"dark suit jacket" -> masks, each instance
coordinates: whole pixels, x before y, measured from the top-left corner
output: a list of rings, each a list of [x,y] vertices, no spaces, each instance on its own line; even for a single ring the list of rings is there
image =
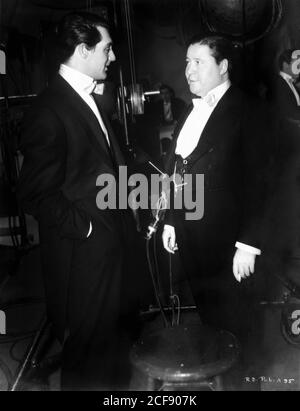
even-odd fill
[[[185,103],[181,100],[177,98],[172,98],[171,100],[171,104],[173,119],[173,121],[177,121],[180,117],[186,108],[186,107]],[[153,121],[154,121],[159,124],[157,125],[162,125],[166,124],[166,122],[164,118],[164,105],[163,100],[159,100],[154,106],[153,113]]]
[[[300,108],[297,104],[296,99],[292,91],[289,86],[283,78],[279,74],[274,81],[272,87],[270,99],[273,106],[274,112],[275,120],[281,118],[287,119],[288,118],[293,119],[300,120]]]
[[[186,159],[186,164],[181,166],[185,174],[204,174],[204,215],[202,219],[197,221],[186,221],[182,211],[171,210],[166,216],[166,222],[175,226],[180,248],[186,256],[185,261],[195,259],[198,271],[201,270],[200,264],[204,270],[218,260],[219,255],[223,259],[234,250],[235,242],[239,241],[254,247],[260,247],[261,220],[263,212],[264,184],[265,176],[264,168],[267,163],[267,155],[265,149],[266,132],[265,119],[266,114],[259,106],[258,102],[249,100],[240,90],[233,86],[224,95],[214,110],[203,131],[197,147]],[[167,160],[167,171],[172,173],[176,159],[175,154],[177,139],[183,124],[192,109],[190,106],[182,123],[178,125],[175,135],[174,143]],[[193,191],[200,188],[193,185]]]
[[[97,119],[91,109],[61,76],[57,76],[54,81],[36,100],[25,121],[21,145],[24,158],[18,188],[18,195],[25,212],[36,217],[39,223],[43,265],[48,303],[49,315],[56,328],[58,335],[62,338],[66,326],[67,316],[67,300],[69,304],[69,318],[72,311],[78,324],[82,315],[87,315],[85,308],[91,304],[92,293],[99,281],[105,284],[106,279],[101,277],[105,271],[111,270],[111,281],[114,281],[114,268],[109,266],[110,259],[121,262],[122,244],[122,233],[126,219],[123,214],[113,210],[98,210],[96,203],[96,198],[100,188],[96,186],[97,177],[104,173],[117,175],[117,166],[125,164],[116,139],[104,114],[99,108],[110,137],[111,147],[110,151]],[[74,301],[70,301],[70,285],[71,281],[74,289],[73,297]],[[91,221],[93,229],[91,236],[87,239]],[[111,298],[112,306],[118,298],[117,294]],[[101,310],[98,305],[95,310]],[[102,298],[100,292],[98,300]],[[119,287],[116,281],[115,288]]]

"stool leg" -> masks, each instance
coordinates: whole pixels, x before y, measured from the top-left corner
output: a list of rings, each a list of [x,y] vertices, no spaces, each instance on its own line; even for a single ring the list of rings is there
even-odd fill
[[[154,379],[150,376],[148,376],[147,381],[147,387],[146,391],[155,391],[156,389],[156,383],[155,379]]]
[[[223,379],[221,375],[219,375],[214,377],[214,387],[215,391],[224,391],[224,388]]]

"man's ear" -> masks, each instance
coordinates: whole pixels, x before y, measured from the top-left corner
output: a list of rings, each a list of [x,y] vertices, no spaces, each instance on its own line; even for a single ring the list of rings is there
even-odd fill
[[[87,59],[87,58],[89,54],[89,50],[87,48],[85,43],[80,43],[82,44],[77,45],[76,50],[79,56],[83,59]]]
[[[227,59],[223,59],[220,64],[220,74],[223,75],[227,73],[228,73],[228,71],[229,63]]]

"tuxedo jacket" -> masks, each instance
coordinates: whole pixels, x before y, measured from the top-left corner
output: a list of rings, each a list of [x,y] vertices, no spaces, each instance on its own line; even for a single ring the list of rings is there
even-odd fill
[[[101,187],[96,186],[97,177],[105,173],[117,176],[118,166],[123,165],[124,160],[115,137],[103,111],[98,107],[109,135],[110,148],[96,117],[90,108],[66,81],[59,74],[53,82],[35,101],[24,122],[20,148],[24,156],[18,187],[18,196],[25,212],[36,217],[39,223],[43,265],[49,314],[60,337],[63,335],[67,319],[67,300],[70,304],[69,312],[74,311],[74,317],[80,317],[91,302],[92,289],[109,281],[100,275],[111,276],[111,282],[115,281],[115,289],[119,288],[114,275],[120,276],[120,272],[114,273],[113,263],[121,260],[123,238],[126,234],[127,215],[114,210],[101,210],[97,208],[96,198]],[[74,288],[81,289],[76,298],[70,303],[70,285],[72,281]],[[87,238],[90,226],[92,222],[92,234]],[[111,296],[112,303],[119,296]],[[102,299],[100,291],[97,301]]]
[[[205,127],[196,148],[183,162],[179,162],[182,174],[204,174],[204,214],[202,219],[195,221],[187,221],[185,217],[186,210],[171,210],[167,212],[165,222],[175,226],[180,248],[186,251],[189,259],[196,258],[200,255],[206,266],[213,260],[217,259],[220,252],[233,252],[236,241],[255,247],[260,248],[261,230],[265,189],[266,167],[268,160],[268,155],[266,151],[266,138],[267,134],[266,119],[266,113],[258,102],[250,99],[236,87],[231,86],[216,106]],[[166,163],[166,169],[171,175],[177,160],[175,153],[177,141],[181,129],[192,108],[190,106],[185,115],[175,131],[175,138]],[[193,181],[192,191],[202,189]]]

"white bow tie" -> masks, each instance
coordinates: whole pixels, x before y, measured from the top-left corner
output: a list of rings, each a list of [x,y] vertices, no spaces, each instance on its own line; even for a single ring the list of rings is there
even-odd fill
[[[90,85],[84,88],[85,89],[83,90],[89,94],[93,93],[97,94],[102,95],[104,91],[104,83],[98,83],[95,81],[93,81]]]
[[[203,98],[199,98],[193,99],[193,103],[195,108],[201,108],[204,102],[205,103],[210,107],[214,107],[216,104],[216,98],[214,94],[208,94]]]

